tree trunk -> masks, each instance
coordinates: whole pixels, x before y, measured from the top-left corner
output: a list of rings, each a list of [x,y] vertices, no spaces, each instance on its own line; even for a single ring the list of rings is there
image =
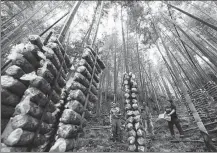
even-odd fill
[[[128,58],[127,53],[126,46],[124,33],[123,22],[123,16],[122,11],[123,7],[122,9],[123,6],[121,6],[121,21],[122,33],[123,47],[124,52],[125,66],[126,72],[129,73],[128,63],[128,59],[127,56]]]
[[[172,5],[167,3],[167,5],[183,13],[188,16],[197,20],[198,21],[199,21],[204,24],[208,26],[216,31],[217,31],[217,27],[199,18],[193,15],[178,8]]]
[[[114,42],[115,43],[114,46],[115,46],[114,51],[114,101],[116,104],[117,96],[117,77],[116,74],[117,76],[117,72],[116,59],[116,51],[117,53],[116,48],[116,43]]]
[[[104,3],[102,0],[101,3],[100,14],[98,20],[95,34],[91,45],[92,47],[94,43],[95,45],[95,43],[97,36],[100,22],[102,16]]]
[[[96,7],[94,11],[94,15],[92,19],[92,21],[87,33],[87,36],[85,36],[84,41],[87,42],[89,41],[90,36],[93,26],[94,23],[96,18],[96,14],[98,7],[100,3],[100,1],[98,1]]]

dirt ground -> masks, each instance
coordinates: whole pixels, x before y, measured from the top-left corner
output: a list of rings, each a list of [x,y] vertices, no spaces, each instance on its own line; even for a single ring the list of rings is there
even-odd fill
[[[153,119],[154,129],[154,133],[155,133],[154,137],[149,140],[146,145],[147,147],[147,152],[202,152],[206,151],[204,143],[203,143],[199,133],[197,130],[190,131],[185,133],[185,137],[183,138],[179,138],[179,135],[177,130],[175,127],[176,135],[176,140],[199,140],[202,142],[170,142],[171,139],[168,127],[167,126],[167,122],[165,121]],[[96,130],[90,128],[93,128],[89,126],[85,128],[86,133],[84,137],[80,138],[80,148],[75,151],[80,152],[126,152],[128,148],[128,143],[126,142],[127,136],[126,138],[127,133],[123,129],[123,143],[119,143],[111,141],[110,139],[111,133],[110,128],[100,128]],[[181,123],[183,128],[189,128],[190,122],[188,118],[181,118]],[[88,125],[94,126],[96,126],[100,124],[96,122],[94,124],[93,122]]]

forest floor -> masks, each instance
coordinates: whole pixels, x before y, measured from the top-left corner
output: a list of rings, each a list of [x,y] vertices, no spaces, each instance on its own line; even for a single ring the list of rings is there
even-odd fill
[[[153,138],[151,138],[150,144],[146,146],[151,146],[145,151],[150,152],[201,152],[206,151],[205,146],[199,133],[198,130],[193,130],[186,133],[184,138],[179,138],[179,135],[177,129],[175,128],[176,133],[176,137],[175,140],[181,140],[188,141],[190,140],[191,142],[172,142],[170,141],[171,139],[169,130],[167,126],[167,122],[165,121],[160,120],[156,120],[156,118],[153,119],[154,128],[154,132],[155,134]],[[126,131],[123,130],[123,143],[117,142],[113,142],[110,138],[111,134],[109,126],[102,126],[102,119],[98,119],[98,122],[97,120],[93,121],[91,121],[85,129],[86,129],[85,136],[80,138],[80,148],[75,151],[80,152],[126,152],[128,148],[127,137]],[[181,120],[181,124],[184,129],[189,128],[189,119],[183,117],[179,120]],[[199,142],[197,141],[191,141],[192,140],[199,140]]]

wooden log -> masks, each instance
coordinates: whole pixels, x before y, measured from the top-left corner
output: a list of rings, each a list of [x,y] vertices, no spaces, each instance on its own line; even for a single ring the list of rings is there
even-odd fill
[[[39,122],[38,120],[30,116],[25,114],[26,115],[21,114],[19,115],[17,115],[11,119],[11,122],[12,128],[16,129],[18,128],[22,128],[23,130],[34,131],[37,129]]]
[[[15,108],[14,116],[15,115],[23,114],[27,114],[35,118],[40,119],[42,115],[43,111],[43,109],[39,107],[39,106],[34,103],[29,100],[31,99],[26,98],[22,100]]]
[[[62,94],[61,93],[61,89],[58,83],[56,81],[53,86],[53,88],[58,95]]]
[[[129,145],[128,149],[130,152],[134,152],[136,149],[136,145],[134,143],[133,145]]]
[[[127,123],[126,128],[127,126],[127,130],[132,130],[133,128],[133,124],[131,123]]]
[[[128,137],[127,141],[130,145],[135,144],[136,139],[135,138],[134,136],[129,136],[131,137]]]
[[[70,87],[71,90],[79,89],[86,95],[87,95],[88,89],[87,87],[86,87],[82,84],[76,81],[73,81]],[[91,93],[94,93],[92,94],[97,95],[98,90],[93,86],[91,86]]]
[[[41,67],[46,66],[49,71],[51,72],[54,77],[56,77],[58,72],[56,68],[49,59],[44,59],[46,60],[41,60],[40,63]]]
[[[102,70],[105,69],[105,65],[102,61],[98,56],[94,50],[90,47],[89,46],[86,48],[89,48],[94,57],[97,56],[97,62]]]
[[[11,66],[5,71],[6,75],[13,77],[13,78],[18,79],[26,73],[20,68],[20,67],[16,65],[13,65]]]
[[[2,143],[1,146],[1,152],[27,152],[27,147],[9,147]]]
[[[20,45],[21,46],[20,49],[17,50],[17,52],[23,55],[26,60],[27,58],[27,60],[34,68],[35,69],[39,68],[40,64],[39,66],[39,60],[36,60],[39,58],[37,54],[38,48],[31,44],[27,44],[23,45],[24,44],[20,44],[16,46],[18,46]]]
[[[16,79],[13,78],[13,77],[5,75],[1,76],[1,84],[2,88],[6,89],[11,92],[20,97],[21,97],[27,88],[25,85]]]
[[[138,84],[134,81],[131,82],[132,88],[137,88],[138,86]]]
[[[66,109],[70,109],[75,111],[76,112],[81,115],[84,111],[84,107],[83,106],[79,101],[75,100],[71,100],[70,102],[69,100],[65,106]]]
[[[138,104],[132,104],[132,106],[134,110],[138,110]]]
[[[128,131],[128,136],[130,137],[131,136],[136,137],[136,132],[133,128],[132,130]]]
[[[60,119],[61,122],[67,124],[69,124],[80,125],[81,121],[82,120],[81,115],[80,115],[73,110],[67,109],[66,108],[63,112],[62,117]]]
[[[57,81],[61,89],[62,88],[66,85],[66,80],[60,75],[59,79]]]
[[[12,133],[11,131],[11,133],[8,137],[4,143],[9,146],[25,146],[31,144],[32,140],[33,140],[34,134],[33,132],[26,131],[20,128],[15,129]]]
[[[145,139],[143,137],[139,137],[138,139],[137,137],[137,142],[140,146],[144,146],[145,144]]]
[[[130,104],[131,100],[129,99],[127,99],[125,100],[126,104]]]
[[[86,77],[81,74],[82,73],[75,72],[75,74],[73,80],[78,82],[85,86],[87,88],[89,88],[90,83],[88,79],[84,78]],[[94,87],[97,88],[97,84],[93,84]]]
[[[31,65],[33,64],[31,64],[24,58],[22,54],[17,53],[14,58],[13,60],[12,58],[12,65],[16,65],[22,69],[25,73],[29,73],[35,70],[33,66]]]
[[[84,50],[83,55],[82,53],[82,58],[86,60],[89,65],[93,68],[94,66],[94,61],[91,56],[91,54],[88,50]]]
[[[132,103],[137,104],[138,103],[137,99],[132,99]]]
[[[137,88],[131,88],[131,91],[134,93],[138,93],[138,92]]]
[[[131,97],[135,99],[136,97],[137,99],[137,94],[133,93],[132,92]]]
[[[54,77],[50,71],[48,70],[47,65],[46,63],[45,65],[42,66],[44,67],[39,68],[37,71],[37,75],[44,78],[48,83],[52,83],[54,79]]]
[[[44,116],[42,121],[48,124],[55,124],[57,121],[57,119],[54,113],[48,112],[47,111],[44,115]]]
[[[47,102],[48,104],[48,98],[44,95],[46,94],[42,93],[39,89],[33,87],[29,87],[25,92],[23,97],[22,100],[26,99],[26,98],[30,100],[32,102],[36,104],[40,107],[44,107],[46,104]]]
[[[85,49],[83,54],[85,54],[86,51],[87,53],[90,57],[88,58],[92,58],[91,59],[93,62],[94,64],[95,58],[100,58],[97,56],[98,57],[94,56],[94,54],[90,51],[92,50]],[[100,73],[101,73],[101,69],[97,61],[96,62],[95,66],[97,71]]]
[[[47,105],[47,112],[51,112],[52,113],[56,111],[58,109],[54,106],[56,105],[50,100]]]
[[[52,63],[56,68],[58,70],[59,70],[61,65],[59,60],[57,56],[52,49],[46,46],[42,46],[44,47],[41,49],[43,49],[45,53],[44,52],[45,55]]]
[[[85,59],[80,59],[79,63],[77,64],[80,66],[85,66],[90,74],[92,74],[93,70],[91,66],[89,65]],[[95,74],[98,75],[99,74],[98,71],[95,71]]]
[[[141,127],[142,129],[142,126],[140,122],[136,122],[138,123],[134,123],[136,124],[134,125],[136,130],[140,129]]]
[[[44,93],[44,94],[48,94],[50,92],[51,88],[50,84],[43,78],[39,76],[36,77],[36,78],[30,81],[30,87],[34,87],[38,89]]]
[[[125,92],[124,96],[127,100],[128,99],[130,98],[130,94],[126,93]]]
[[[46,135],[38,134],[35,136],[33,143],[32,141],[33,147],[37,147],[42,145],[46,143],[46,141],[49,141],[49,139],[44,136]]]
[[[14,107],[10,106],[7,106],[2,104],[1,107],[1,117],[7,119],[8,119],[13,116],[14,111]]]
[[[138,148],[138,152],[146,152],[146,150],[144,146],[138,146],[137,150]]]
[[[60,100],[61,98],[60,97],[56,92],[55,90],[52,90],[51,95],[51,99],[56,105]]]
[[[49,152],[67,152],[65,151],[70,150],[74,148],[75,144],[75,139],[70,139],[58,138],[58,139],[55,143],[51,148]]]
[[[71,90],[68,96],[68,98],[70,98],[72,100],[76,100],[79,101],[83,106],[85,103],[85,98],[86,98],[82,91],[80,90]]]
[[[57,134],[59,137],[67,139],[65,138],[76,138],[78,134],[78,126],[70,124],[62,124],[58,129]]]
[[[132,109],[132,108],[130,104],[126,104],[125,107],[126,112],[127,111]]]
[[[40,37],[41,36],[35,35],[30,35],[28,38],[28,39],[32,44],[36,46],[42,51],[44,50],[42,50],[43,44],[43,43]]]
[[[57,56],[59,60],[59,61],[63,61],[64,59],[62,52],[61,52],[59,47],[57,43],[51,42],[49,42],[46,46],[52,49]],[[66,74],[67,72],[67,67],[65,62],[63,62],[63,68],[65,72]]]
[[[39,128],[40,128],[39,131],[40,134],[47,134],[49,137],[50,133],[51,135],[55,133],[52,132],[54,132],[54,128],[52,128],[52,124],[48,124],[44,122],[42,122]]]
[[[12,106],[15,107],[20,101],[20,97],[19,97],[16,95],[12,93],[6,89],[2,88],[1,91],[1,103],[8,106]]]
[[[90,72],[89,72],[85,66],[79,66],[76,71],[79,73],[80,73],[88,79],[88,81],[90,81],[92,76]],[[95,84],[99,83],[99,78],[95,73],[93,76],[93,82],[91,83]]]
[[[134,121],[136,122],[140,122],[141,121],[141,117],[142,116],[138,115],[134,117]]]
[[[134,119],[135,118],[131,116],[129,117],[128,117],[126,121],[128,122],[126,123],[133,123]]]
[[[138,129],[136,133],[137,135],[137,136],[141,137],[144,136],[144,131],[140,129]]]

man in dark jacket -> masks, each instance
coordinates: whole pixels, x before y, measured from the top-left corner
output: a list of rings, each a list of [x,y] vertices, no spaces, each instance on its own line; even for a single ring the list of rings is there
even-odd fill
[[[171,103],[167,106],[166,106],[165,110],[164,115],[167,115],[171,117],[171,121],[168,121],[168,126],[172,137],[175,137],[174,128],[173,129],[174,123],[177,128],[180,134],[180,137],[184,137],[184,133],[180,124],[178,117],[176,113],[176,109],[175,105],[174,105],[172,100],[167,100]]]

